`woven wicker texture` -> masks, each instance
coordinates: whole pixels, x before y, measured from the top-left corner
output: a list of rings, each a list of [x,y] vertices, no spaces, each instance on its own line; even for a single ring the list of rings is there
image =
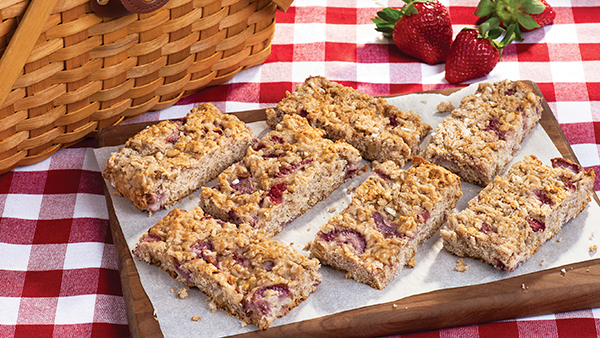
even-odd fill
[[[27,60],[22,73],[15,82],[8,97],[0,108],[0,174],[19,166],[36,163],[48,157],[58,150],[81,140],[104,126],[114,125],[151,110],[163,109],[172,105],[181,98],[207,86],[223,83],[244,69],[263,63],[270,54],[271,41],[274,34],[277,4],[269,0],[170,0],[163,8],[148,14],[134,14],[115,19],[103,18],[94,13],[88,0],[59,0]],[[0,2],[0,52],[6,48],[30,1],[4,0]],[[279,0],[284,3],[291,4],[291,0]]]

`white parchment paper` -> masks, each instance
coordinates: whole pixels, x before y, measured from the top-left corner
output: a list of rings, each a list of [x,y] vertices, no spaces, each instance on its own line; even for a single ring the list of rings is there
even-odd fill
[[[416,255],[417,264],[415,268],[406,268],[383,290],[375,290],[367,285],[344,278],[344,273],[325,266],[320,269],[323,280],[315,293],[284,317],[275,320],[274,326],[310,319],[371,305],[393,301],[409,296],[435,290],[490,282],[567,264],[596,258],[596,253],[589,250],[590,246],[600,244],[600,207],[593,200],[580,215],[566,224],[558,235],[544,244],[536,254],[512,273],[501,272],[482,262],[467,258],[462,260],[471,267],[463,273],[454,271],[458,258],[442,249],[442,241],[438,233],[424,243],[419,249]],[[187,298],[183,299],[178,298],[172,288],[181,289],[183,285],[155,266],[140,261],[134,258],[142,284],[154,307],[164,337],[218,337],[258,330],[254,325],[242,326],[239,320],[220,310],[213,313],[209,308],[206,296],[197,289],[191,289]],[[313,208],[291,223],[274,238],[292,246],[300,253],[308,255],[303,249],[314,237],[319,228],[331,217],[345,208],[351,199],[348,188],[358,186],[370,173],[366,173],[347,182]],[[435,127],[449,113],[436,113],[438,102],[452,102],[457,108],[463,95],[474,92],[476,84],[448,96],[433,94],[413,94],[387,100],[403,110],[411,110],[421,115],[424,121]],[[129,249],[133,249],[141,235],[169,212],[164,210],[151,215],[138,211],[127,199],[111,194],[113,205]],[[534,154],[546,164],[550,164],[550,159],[561,155],[539,123],[522,145],[511,164],[530,154]],[[459,211],[465,208],[468,200],[475,196],[481,188],[463,182],[463,196],[457,207]],[[101,171],[105,169],[108,157],[118,147],[107,147],[94,150]],[[186,198],[175,206],[190,210],[198,205],[198,193],[194,193],[191,198]],[[262,136],[269,130],[265,122],[249,123],[256,135]],[[192,321],[192,316],[200,317],[200,321]],[[110,192],[115,191],[107,182]]]

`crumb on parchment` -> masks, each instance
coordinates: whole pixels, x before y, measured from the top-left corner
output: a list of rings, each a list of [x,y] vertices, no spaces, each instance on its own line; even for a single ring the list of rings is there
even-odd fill
[[[200,321],[201,319],[201,317],[197,316],[192,316],[191,319],[193,321]]]
[[[208,305],[211,312],[214,313],[216,312],[217,308],[216,303],[211,299]]]
[[[456,265],[455,270],[459,272],[464,272],[471,266],[469,265],[464,263],[464,262],[462,258],[458,260]]]
[[[178,290],[177,295],[179,298],[184,299],[189,296],[189,290],[186,288],[182,288]]]
[[[592,252],[596,252],[598,248],[597,245],[592,245],[589,247],[589,251]]]
[[[450,102],[440,102],[436,108],[438,113],[449,112],[450,112],[455,109],[455,106]]]

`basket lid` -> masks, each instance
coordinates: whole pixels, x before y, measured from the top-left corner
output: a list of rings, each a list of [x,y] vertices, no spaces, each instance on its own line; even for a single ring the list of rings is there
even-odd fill
[[[276,5],[277,3],[278,8],[283,11],[287,11],[287,10],[291,5],[293,1],[294,0],[272,0]]]

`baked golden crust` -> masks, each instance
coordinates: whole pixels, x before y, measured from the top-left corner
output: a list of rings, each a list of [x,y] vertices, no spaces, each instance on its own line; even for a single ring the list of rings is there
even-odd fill
[[[357,150],[343,141],[334,142],[325,138],[322,130],[310,126],[307,120],[297,115],[286,115],[276,129],[266,135],[253,147],[249,148],[243,160],[229,167],[217,177],[217,185],[212,188],[203,187],[200,196],[200,206],[208,213],[223,220],[237,224],[246,223],[270,236],[279,233],[286,224],[292,221],[318,202],[326,197],[342,183],[358,173],[361,157]]]
[[[218,306],[248,323],[252,323],[263,329],[267,329],[273,320],[286,314],[315,291],[321,280],[318,270],[320,266],[316,259],[310,259],[298,253],[291,247],[265,237],[253,231],[246,225],[238,226],[218,220],[204,214],[200,207],[188,212],[175,208],[140,238],[139,242],[133,252],[135,256],[148,263],[155,264],[189,287],[196,286],[203,292]]]
[[[344,140],[359,150],[363,158],[382,162],[391,160],[403,166],[405,161],[418,153],[421,140],[431,130],[430,126],[422,121],[419,115],[409,112],[402,111],[385,100],[360,93],[351,87],[346,87],[336,82],[332,82],[321,76],[307,78],[304,84],[298,85],[293,93],[288,92],[285,99],[278,103],[275,109],[267,109],[267,122],[272,129],[282,120],[284,115],[297,114],[307,118],[312,125],[326,131],[328,137],[334,140]]]
[[[440,166],[428,162],[418,157],[413,158],[413,167],[407,170],[400,169],[395,163],[388,161],[378,166],[373,174],[358,187],[349,206],[339,214],[330,219],[319,231],[310,246],[311,256],[320,259],[322,263],[347,272],[346,276],[381,290],[395,277],[414,255],[419,244],[436,232],[445,220],[447,215],[456,205],[462,194],[459,177]]]
[[[544,166],[542,162],[531,154],[512,166],[505,177],[497,177],[473,199],[469,203],[467,209],[449,216],[447,224],[441,231],[445,249],[459,256],[468,256],[477,258],[503,271],[512,271],[535,253],[543,243],[558,233],[564,224],[584,210],[591,197],[595,175],[591,168],[587,173],[578,165],[565,159],[559,158],[552,159],[552,166]]]
[[[221,113],[211,103],[204,103],[194,108],[183,120],[164,121],[146,128],[128,140],[124,146],[110,156],[103,174],[115,189],[134,204],[138,210],[153,212],[172,205],[214,178],[227,167],[243,157],[247,149],[255,140],[251,130],[235,116]]]
[[[475,94],[464,97],[459,108],[453,110],[450,116],[434,129],[430,140],[423,154],[424,158],[432,162],[443,166],[459,175],[463,181],[482,186],[487,185],[496,175],[500,174],[513,157],[514,152],[518,150],[523,140],[530,132],[541,117],[542,109],[542,98],[537,96],[528,85],[520,81],[503,80],[492,84],[486,83],[480,84]]]

